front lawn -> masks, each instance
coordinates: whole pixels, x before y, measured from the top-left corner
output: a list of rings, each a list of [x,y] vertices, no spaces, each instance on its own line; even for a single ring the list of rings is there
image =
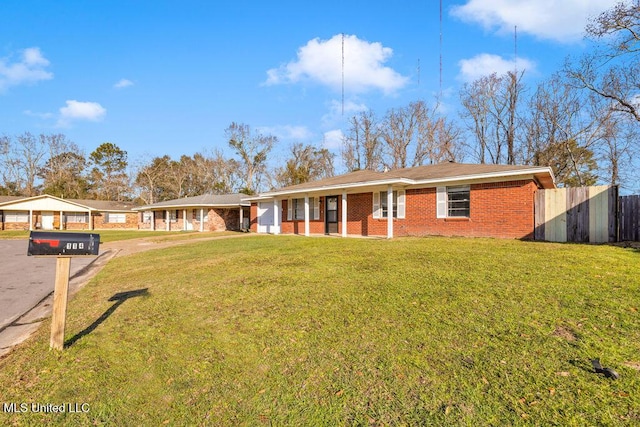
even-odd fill
[[[125,425],[517,425],[635,425],[640,422],[640,251],[615,247],[540,243],[485,239],[415,238],[384,240],[256,236],[239,239],[211,240],[114,259],[69,303],[65,351],[48,351],[49,325],[45,324],[33,339],[0,361],[0,424]],[[9,403],[73,404],[74,413],[7,413]],[[594,373],[589,360],[596,357],[621,375],[617,382]]]
[[[52,231],[57,232],[92,233],[99,234],[101,243],[142,238],[156,238],[160,241],[170,239],[186,239],[206,237],[208,235],[213,235],[213,233],[203,233],[192,231],[151,231],[145,230],[141,231],[137,230],[71,230],[69,231]],[[28,239],[30,235],[30,230],[5,230],[0,232],[0,239]],[[233,232],[224,232],[228,234]]]

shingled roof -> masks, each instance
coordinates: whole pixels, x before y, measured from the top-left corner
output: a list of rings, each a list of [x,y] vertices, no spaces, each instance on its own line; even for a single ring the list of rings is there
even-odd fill
[[[207,194],[203,195],[170,200],[156,203],[135,208],[135,210],[145,210],[162,209],[175,208],[198,207],[210,207],[227,208],[244,206],[246,207],[250,206],[250,202],[244,202],[243,199],[249,196],[245,194],[230,194],[218,195]]]
[[[0,196],[0,207],[4,205],[9,205],[18,202],[25,202],[47,198],[69,203],[77,206],[83,209],[94,211],[100,211],[123,212],[131,211],[136,205],[131,202],[108,201],[100,200],[78,199],[66,199],[44,194],[30,197],[24,196]]]
[[[553,172],[550,167],[506,165],[480,164],[469,164],[448,162],[438,164],[392,170],[385,172],[362,170],[317,181],[300,184],[279,189],[261,194],[261,197],[268,197],[314,191],[332,190],[390,184],[405,185],[405,186],[425,184],[437,185],[439,183],[479,179],[495,178],[496,180],[507,177],[530,176],[535,178],[543,188],[555,188]]]

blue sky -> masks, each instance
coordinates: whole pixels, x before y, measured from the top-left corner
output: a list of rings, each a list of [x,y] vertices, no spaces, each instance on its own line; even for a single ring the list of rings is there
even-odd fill
[[[388,110],[421,99],[431,102],[440,91],[439,43],[442,28],[442,105],[456,115],[459,86],[484,74],[507,71],[515,66],[514,25],[517,29],[517,69],[525,69],[528,83],[557,72],[567,55],[579,55],[586,46],[581,37],[588,18],[614,5],[615,0],[443,0],[442,27],[439,22],[440,8],[438,0],[352,1],[174,1],[126,1],[118,0],[66,1],[4,0],[0,5],[0,134],[13,136],[28,131],[32,133],[63,133],[88,154],[104,141],[112,142],[128,152],[130,164],[167,154],[173,158],[219,148],[231,156],[223,132],[234,121],[279,137],[272,161],[284,160],[292,142],[323,144],[337,153],[340,132],[346,132],[348,118],[361,109],[373,109],[379,117]],[[342,98],[342,43],[344,37],[344,104]]]

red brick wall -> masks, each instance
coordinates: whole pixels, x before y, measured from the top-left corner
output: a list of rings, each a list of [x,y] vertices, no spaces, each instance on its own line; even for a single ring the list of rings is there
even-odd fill
[[[435,235],[532,239],[534,228],[534,197],[537,185],[531,180],[495,183],[475,184],[470,186],[470,218],[436,218],[436,187],[406,190],[406,212],[405,219],[394,219],[394,236],[416,236]],[[374,219],[372,214],[373,206],[373,193],[359,193],[347,195],[347,231],[348,235],[387,236],[387,218]],[[304,221],[287,221],[287,200],[283,200],[281,213],[282,223],[281,232],[285,234],[304,234]],[[324,212],[325,200],[323,196],[320,206],[321,213],[320,220],[310,220],[310,234],[324,234]],[[338,232],[341,233],[342,221],[341,197],[338,197]],[[257,207],[252,206],[252,224],[254,224]]]
[[[208,212],[208,231],[240,230],[240,225],[239,221],[240,219],[239,208],[237,209],[210,209]]]
[[[281,210],[280,214],[282,219],[281,233],[286,234],[305,234],[305,220],[287,220],[288,216],[288,200],[283,200],[281,206]],[[320,202],[320,211],[319,218],[321,219],[315,220],[311,219],[309,222],[310,234],[324,234],[325,230],[324,217],[325,197],[321,197]],[[310,215],[313,216],[313,206],[310,206]]]
[[[125,223],[109,223],[105,222],[105,212],[101,212],[93,215],[93,228],[106,230],[107,229],[138,229],[139,215],[137,212],[127,212],[126,214]]]
[[[407,190],[406,219],[394,221],[394,235],[398,236],[409,235],[436,235],[482,237],[513,238],[532,239],[534,228],[534,197],[537,186],[532,180],[496,183],[476,184],[470,185],[470,218],[448,218],[440,219],[436,218],[436,188],[430,188],[411,190]]]
[[[257,218],[258,214],[258,207],[257,202],[252,202],[250,208],[250,231],[255,233],[256,231],[257,233],[258,222]]]

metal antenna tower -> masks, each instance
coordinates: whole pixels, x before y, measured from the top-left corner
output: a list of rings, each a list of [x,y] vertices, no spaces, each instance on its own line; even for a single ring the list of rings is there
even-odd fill
[[[442,0],[440,0],[439,5],[439,61],[439,97],[443,96],[442,95],[442,42],[443,38],[442,23]]]
[[[342,116],[344,116],[344,68],[345,64],[344,47],[344,33],[342,33]]]

